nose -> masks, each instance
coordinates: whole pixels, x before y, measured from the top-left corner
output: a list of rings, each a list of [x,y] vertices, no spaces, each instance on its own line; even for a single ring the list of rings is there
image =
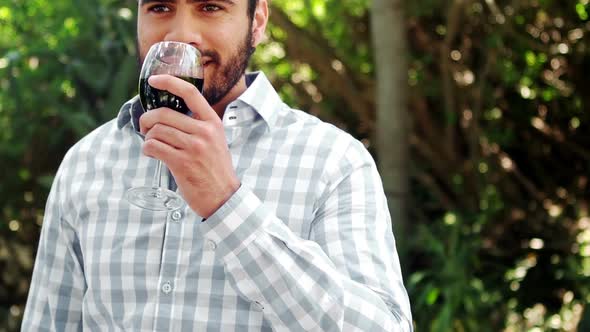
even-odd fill
[[[164,39],[167,41],[173,41],[182,42],[190,44],[195,47],[199,48],[202,42],[202,38],[199,27],[199,23],[191,17],[190,11],[179,11],[175,15],[169,30]]]

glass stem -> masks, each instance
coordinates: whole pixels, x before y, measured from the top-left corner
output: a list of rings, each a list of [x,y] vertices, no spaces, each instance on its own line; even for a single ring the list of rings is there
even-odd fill
[[[161,175],[162,165],[162,161],[158,160],[157,167],[152,183],[152,187],[155,189],[160,189],[161,187]]]

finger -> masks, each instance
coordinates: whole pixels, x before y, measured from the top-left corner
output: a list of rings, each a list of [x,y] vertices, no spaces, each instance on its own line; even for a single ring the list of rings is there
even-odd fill
[[[176,149],[185,149],[190,146],[192,139],[190,135],[173,127],[171,127],[161,123],[156,123],[151,129],[146,132],[144,140],[147,141],[151,139],[154,139],[164,143]]]
[[[199,120],[192,118],[168,108],[158,108],[142,114],[139,120],[141,133],[145,135],[152,128],[158,123],[175,128],[183,132],[190,134],[198,133],[200,126]]]
[[[170,75],[153,75],[148,80],[149,84],[156,89],[165,90],[173,94],[182,98],[190,110],[202,120],[206,121],[213,120],[219,120],[219,117],[195,86],[186,81]]]
[[[163,142],[156,139],[149,139],[144,142],[143,147],[143,152],[146,156],[154,158],[160,160],[169,166],[173,161],[179,159],[180,151],[169,145]]]

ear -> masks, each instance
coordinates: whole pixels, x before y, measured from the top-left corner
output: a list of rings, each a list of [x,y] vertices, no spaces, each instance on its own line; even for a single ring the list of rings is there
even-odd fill
[[[252,30],[252,37],[253,47],[255,47],[262,42],[265,36],[265,31],[268,20],[269,13],[267,0],[258,0],[256,8],[253,19]]]

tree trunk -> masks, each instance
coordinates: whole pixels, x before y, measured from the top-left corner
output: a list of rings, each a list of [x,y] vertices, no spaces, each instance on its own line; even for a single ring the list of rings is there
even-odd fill
[[[408,143],[409,118],[406,101],[407,81],[407,48],[402,0],[373,0],[371,11],[371,23],[376,67],[377,93],[376,97],[377,101],[376,141],[379,167],[382,178],[395,232],[399,241],[405,238],[403,234],[407,225],[407,206],[409,181],[408,164],[409,158]]]

